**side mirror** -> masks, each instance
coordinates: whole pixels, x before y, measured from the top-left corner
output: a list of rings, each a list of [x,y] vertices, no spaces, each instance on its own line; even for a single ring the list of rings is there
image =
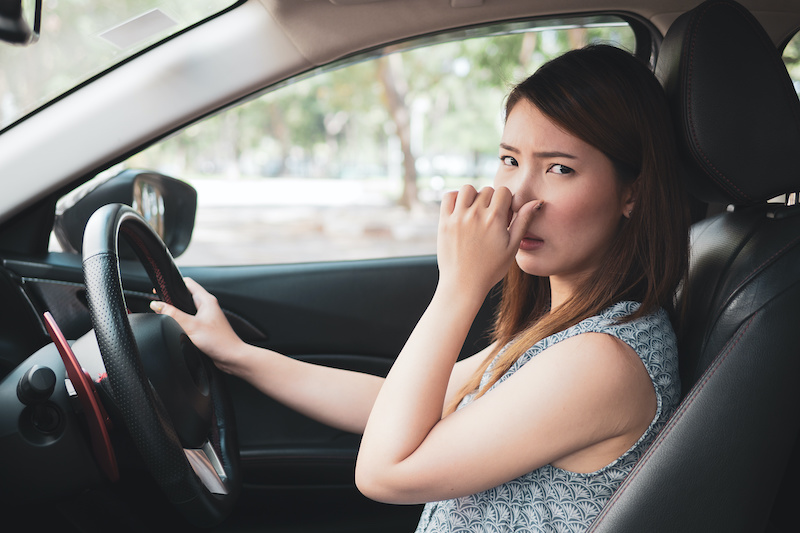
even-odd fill
[[[163,240],[173,257],[177,257],[186,250],[190,241],[194,225],[197,202],[197,194],[194,188],[182,181],[152,171],[128,169],[103,182],[76,198],[65,198],[57,208],[54,226],[54,233],[62,249],[71,253],[81,253],[84,229],[90,216],[101,206],[112,203],[124,203],[140,213]],[[121,240],[119,253],[120,259],[135,259],[135,254]]]
[[[23,2],[23,0],[0,0],[0,40],[23,46],[35,43],[39,38],[41,22],[42,0],[30,0]],[[26,21],[31,18],[34,20],[33,30]]]

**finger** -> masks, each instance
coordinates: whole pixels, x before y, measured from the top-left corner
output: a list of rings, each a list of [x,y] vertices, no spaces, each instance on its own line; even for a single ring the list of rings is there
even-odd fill
[[[172,312],[173,306],[170,305],[158,300],[155,300],[150,302],[149,306],[151,310],[159,314],[164,314],[168,315]]]
[[[504,221],[505,223],[505,227],[508,228],[512,222],[514,213],[512,211],[513,195],[507,187],[498,187],[493,194],[489,208],[492,212],[492,216]]]
[[[205,305],[216,301],[216,297],[208,291],[196,281],[188,277],[184,277],[184,282],[191,295],[194,302],[198,310]]]
[[[193,278],[189,277],[184,277],[183,280],[190,292],[193,294],[196,292],[205,291],[205,289],[197,282]]]
[[[493,198],[495,194],[495,190],[491,187],[485,187],[481,189],[474,201],[474,205],[480,205],[488,208],[492,204]]]
[[[506,187],[498,187],[493,193],[491,200],[491,207],[497,211],[505,213],[511,209],[513,198],[511,191]]]
[[[170,316],[171,317],[180,323],[189,316],[187,314],[173,306],[164,302],[158,301],[150,301],[150,308],[158,314]]]
[[[209,294],[200,284],[191,278],[185,276],[183,279],[186,286],[192,296],[194,300],[201,299]]]
[[[516,216],[509,227],[510,241],[510,245],[514,246],[518,246],[524,236],[533,217],[542,207],[545,201],[537,200],[526,202],[518,211]]]
[[[463,186],[460,190],[456,199],[455,210],[462,210],[467,209],[472,206],[478,194],[475,188],[471,185],[468,184]]]
[[[454,211],[457,197],[458,193],[457,191],[449,191],[443,195],[440,210],[441,215],[450,215]]]

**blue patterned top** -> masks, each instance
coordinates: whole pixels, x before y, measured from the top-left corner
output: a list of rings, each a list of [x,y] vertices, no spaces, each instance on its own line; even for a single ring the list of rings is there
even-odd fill
[[[597,471],[590,473],[576,473],[547,465],[499,486],[470,496],[427,504],[424,509],[416,533],[544,532],[549,533],[583,532],[587,529],[676,408],[680,393],[676,338],[667,314],[664,310],[624,323],[617,321],[639,309],[636,302],[619,302],[599,314],[538,342],[520,357],[493,387],[497,386],[543,350],[569,337],[588,332],[601,332],[617,337],[632,347],[645,365],[656,391],[657,409],[653,421],[637,442],[619,458]],[[458,408],[472,402],[473,396],[467,396]],[[481,383],[482,387],[490,377],[488,369]]]

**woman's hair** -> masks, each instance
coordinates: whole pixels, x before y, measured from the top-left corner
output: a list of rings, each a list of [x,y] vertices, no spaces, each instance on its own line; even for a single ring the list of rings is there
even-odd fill
[[[625,320],[631,320],[662,307],[673,313],[675,292],[687,272],[689,213],[680,177],[673,130],[663,89],[647,66],[628,52],[608,45],[594,45],[569,52],[545,64],[510,92],[505,107],[506,119],[518,101],[525,99],[561,128],[599,150],[611,160],[620,186],[633,186],[634,206],[630,218],[621,217],[619,229],[594,272],[585,278],[567,301],[551,312],[549,278],[525,274],[515,262],[505,277],[493,331],[496,348],[448,407],[451,413],[465,396],[477,391],[476,397],[482,395],[535,343],[553,334],[568,328],[618,302],[627,300],[641,302],[639,309]],[[491,367],[491,378],[479,391],[481,377],[498,353],[502,353]]]

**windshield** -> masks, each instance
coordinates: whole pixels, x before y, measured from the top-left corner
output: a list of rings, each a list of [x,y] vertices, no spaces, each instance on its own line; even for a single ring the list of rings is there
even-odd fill
[[[58,96],[138,52],[232,5],[235,0],[103,0],[43,0],[40,39],[33,45],[22,47],[0,42],[0,129],[4,128]],[[24,0],[25,13],[31,13],[34,0]]]

